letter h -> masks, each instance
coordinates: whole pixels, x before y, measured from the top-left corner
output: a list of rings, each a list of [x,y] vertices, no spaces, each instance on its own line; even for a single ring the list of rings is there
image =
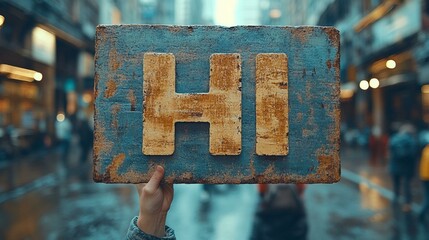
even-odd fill
[[[143,98],[143,141],[142,152],[146,155],[172,155],[174,151],[175,122],[210,122],[210,145],[209,150],[212,155],[239,155],[241,151],[241,59],[239,54],[212,54],[210,58],[210,89],[208,93],[198,93],[192,94],[175,92],[175,58],[173,54],[167,53],[145,53],[143,67]]]

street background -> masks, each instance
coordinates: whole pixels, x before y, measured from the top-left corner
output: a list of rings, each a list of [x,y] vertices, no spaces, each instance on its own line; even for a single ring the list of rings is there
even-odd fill
[[[43,0],[37,1],[15,0],[0,0],[0,239],[123,239],[131,220],[138,212],[138,195],[134,186],[121,184],[97,184],[92,181],[92,154],[94,65],[94,38],[96,24],[126,24],[130,23],[197,25],[311,25],[334,26],[341,31],[341,148],[342,178],[339,183],[306,185],[301,198],[305,206],[309,228],[308,239],[429,239],[429,219],[421,221],[418,216],[424,200],[422,185],[418,175],[418,162],[420,155],[416,157],[415,173],[411,181],[412,203],[407,206],[401,196],[396,204],[389,168],[391,154],[388,147],[390,139],[404,123],[413,125],[419,153],[429,141],[429,2],[425,0],[144,0]],[[249,239],[253,231],[255,215],[260,199],[257,185],[214,185],[210,189],[198,184],[176,184],[174,200],[166,223],[175,230],[178,239]]]

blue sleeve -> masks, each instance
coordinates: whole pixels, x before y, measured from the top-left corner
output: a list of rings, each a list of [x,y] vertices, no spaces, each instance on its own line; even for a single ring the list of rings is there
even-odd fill
[[[127,233],[126,240],[176,240],[175,233],[174,235],[174,230],[167,226],[165,228],[165,233],[166,233],[165,237],[161,238],[156,237],[152,235],[147,234],[138,228],[137,223],[137,221],[138,217],[134,217],[131,222]]]

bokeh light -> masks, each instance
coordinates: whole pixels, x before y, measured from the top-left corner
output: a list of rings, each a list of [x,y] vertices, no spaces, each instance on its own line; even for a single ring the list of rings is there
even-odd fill
[[[59,113],[59,115],[58,113],[56,117],[57,121],[62,122],[65,120],[65,115],[63,113]]]
[[[390,69],[394,69],[396,66],[396,62],[394,60],[390,59],[387,61],[386,62],[386,67]]]
[[[371,78],[369,82],[369,86],[372,88],[374,88],[374,89],[379,87],[380,84],[378,79],[376,78]]]
[[[34,72],[34,80],[39,81],[41,81],[43,77],[43,76],[40,72],[36,72],[35,74]]]
[[[363,90],[367,90],[369,88],[369,84],[367,80],[362,80],[361,82],[360,80],[359,87]]]

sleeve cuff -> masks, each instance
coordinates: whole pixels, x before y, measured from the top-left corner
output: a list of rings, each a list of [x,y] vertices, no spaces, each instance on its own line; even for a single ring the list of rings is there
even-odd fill
[[[175,234],[173,229],[167,226],[165,226],[165,236],[161,238],[151,235],[148,234],[139,229],[137,225],[137,221],[138,217],[137,216],[132,219],[132,220],[129,227],[126,240],[176,240]]]

